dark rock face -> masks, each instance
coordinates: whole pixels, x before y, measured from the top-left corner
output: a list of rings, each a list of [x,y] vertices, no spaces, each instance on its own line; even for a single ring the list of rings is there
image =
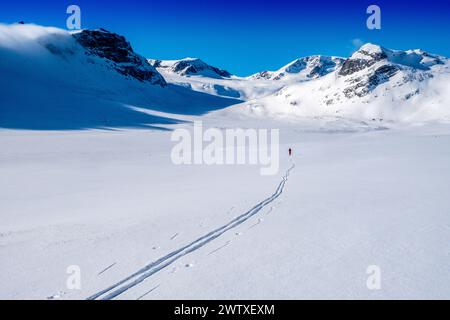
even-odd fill
[[[374,88],[380,84],[389,80],[389,78],[390,78],[396,74],[399,69],[399,68],[393,65],[383,65],[376,69],[374,73],[368,77],[368,85],[369,89]]]
[[[423,81],[432,77],[431,70],[433,66],[444,64],[445,58],[435,55],[430,54],[420,49],[404,51],[387,49],[377,45],[370,44],[366,44],[345,61],[338,73],[348,85],[342,92],[348,98],[365,96],[369,94],[382,84],[391,81],[391,78],[398,75],[391,87],[397,87],[413,81]],[[413,95],[406,95],[404,99],[408,99]]]
[[[336,61],[329,59],[324,59],[323,57],[319,57],[319,59],[313,64],[314,66],[311,70],[309,74],[306,76],[309,78],[315,78],[323,76],[331,72],[331,70],[335,70],[335,69],[338,65],[342,63],[343,59],[335,59]]]
[[[371,66],[377,62],[387,58],[387,55],[383,52],[371,53],[361,50],[359,52],[371,58],[368,59],[359,59],[349,58],[345,61],[340,70],[338,74],[342,76],[346,76],[354,73],[364,69]]]
[[[182,60],[176,63],[173,67],[172,71],[178,73],[182,75],[192,75],[201,73],[203,71],[208,70],[213,72],[217,74],[218,76],[227,78],[231,76],[229,72],[209,65],[205,63],[199,59],[194,59],[190,60]]]
[[[301,58],[296,60],[288,66],[285,70],[285,72],[290,73],[297,73],[306,68],[309,57],[304,57],[306,58]]]
[[[338,74],[342,76],[346,76],[362,70],[376,63],[377,62],[373,60],[353,59],[347,59],[344,63]]]
[[[351,98],[355,96],[362,97],[368,94],[372,91],[379,85],[386,82],[400,70],[397,66],[393,65],[386,64],[379,67],[371,74],[365,79],[357,78],[353,80],[354,85],[348,87],[343,90],[344,95],[348,98]]]
[[[123,75],[132,77],[140,81],[144,81],[164,86],[166,83],[164,79],[155,68],[150,65],[143,57],[134,52],[129,42],[122,36],[103,29],[97,30],[85,30],[73,34],[73,36],[87,51],[90,55],[94,55],[107,60],[111,63],[114,69]]]

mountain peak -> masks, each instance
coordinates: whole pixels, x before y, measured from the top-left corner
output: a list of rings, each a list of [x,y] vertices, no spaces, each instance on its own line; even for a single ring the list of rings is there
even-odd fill
[[[366,43],[353,53],[349,59],[371,60],[375,59],[376,60],[380,60],[386,58],[387,56],[386,51],[390,51],[381,46],[371,43]]]
[[[339,72],[339,75],[346,76],[370,67],[379,62],[384,61],[384,64],[394,66],[398,68],[411,68],[421,70],[427,70],[436,65],[443,65],[447,59],[440,56],[431,54],[421,49],[409,50],[394,50],[385,48],[381,46],[370,43],[367,43],[361,47],[346,60]]]
[[[369,53],[380,53],[384,51],[385,50],[382,46],[375,44],[371,43],[367,43],[363,45],[357,50],[359,51],[363,51]]]
[[[165,85],[166,83],[164,79],[155,68],[150,65],[146,59],[134,52],[130,44],[125,37],[102,28],[98,29],[92,30],[85,29],[80,31],[72,32],[72,36],[76,39],[78,43],[86,49],[88,54],[100,57],[110,62],[114,69],[123,75],[132,77],[140,81],[146,81],[154,84]]]
[[[296,59],[276,71],[264,71],[249,77],[253,79],[264,79],[279,80],[289,75],[295,75],[298,77],[306,79],[311,79],[323,76],[335,70],[337,67],[341,65],[344,59],[339,57],[318,55],[313,55]]]
[[[184,76],[191,76],[195,75],[216,78],[228,78],[232,76],[228,71],[212,66],[208,64],[199,58],[188,57],[178,60],[160,60],[148,59],[149,63],[156,68],[167,72],[168,71]]]

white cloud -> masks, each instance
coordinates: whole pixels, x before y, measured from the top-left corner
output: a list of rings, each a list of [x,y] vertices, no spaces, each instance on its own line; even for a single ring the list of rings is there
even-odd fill
[[[352,40],[352,45],[353,45],[355,50],[360,48],[364,43],[365,42],[361,39],[357,38],[353,39]]]

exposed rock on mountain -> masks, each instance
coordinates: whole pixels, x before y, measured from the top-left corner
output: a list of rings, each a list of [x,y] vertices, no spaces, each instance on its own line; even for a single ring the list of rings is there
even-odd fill
[[[179,122],[177,114],[198,115],[241,102],[241,100],[217,96],[192,90],[187,87],[174,84],[167,84],[161,75],[143,58],[134,52],[128,42],[122,36],[103,30],[87,30],[72,32],[56,28],[25,24],[0,25],[0,128],[51,130],[64,130],[102,128],[143,127],[158,130],[166,130],[160,126]],[[159,115],[160,111],[168,115]]]
[[[287,65],[276,71],[264,71],[256,74],[250,77],[252,79],[280,80],[289,77],[297,77],[305,79],[303,80],[314,79],[323,76],[335,70],[340,67],[344,60],[343,58],[317,55],[313,56],[310,56],[297,59]]]
[[[73,33],[73,37],[86,49],[88,53],[105,59],[110,61],[114,69],[124,75],[132,77],[141,81],[146,81],[154,84],[163,85],[167,84],[164,79],[155,68],[150,65],[145,58],[135,53],[130,44],[124,37],[103,29],[98,30],[85,30]]]
[[[341,68],[338,74],[343,76],[350,75],[356,72],[364,69],[371,66],[377,62],[387,58],[386,54],[381,47],[369,44],[362,47],[354,54],[350,58],[346,59]]]
[[[220,69],[216,67],[212,66],[197,58],[187,58],[180,60],[157,60],[149,59],[149,63],[155,68],[159,68],[184,76],[198,75],[207,77],[220,78],[227,78],[231,77],[231,74],[225,70]]]
[[[330,116],[378,119],[407,120],[442,119],[450,116],[450,64],[447,58],[419,50],[393,50],[372,44],[364,45],[347,59],[323,56],[311,56],[298,59],[275,71],[266,71],[247,77],[240,77],[218,68],[209,65],[199,59],[190,58],[179,60],[147,60],[135,52],[124,37],[103,29],[70,32],[55,28],[24,24],[13,24],[8,26],[0,24],[0,86],[3,90],[2,101],[2,126],[13,128],[86,128],[103,126],[140,125],[146,121],[155,122],[142,112],[143,107],[165,112],[173,112],[185,114],[201,114],[236,104],[240,104],[230,109],[262,115]]]
[[[450,64],[447,58],[429,53],[419,49],[403,51],[387,49],[377,45],[366,44],[358,50],[341,65],[336,68],[331,72],[318,72],[316,77],[312,77],[307,81],[288,82],[279,90],[275,93],[247,103],[246,110],[256,114],[265,115],[284,115],[291,114],[299,116],[319,116],[367,118],[371,119],[408,120],[442,119],[450,117],[450,105],[449,96],[446,92],[450,89]],[[297,61],[285,67],[278,74],[270,73],[261,73],[265,78],[275,79],[286,74],[290,67],[295,67],[294,71],[306,69],[302,63]],[[314,74],[315,67],[310,69],[306,76]]]
[[[344,77],[344,81],[350,85],[343,89],[343,93],[347,98],[351,98],[355,96],[363,97],[373,91],[379,85],[388,81],[398,74],[399,78],[396,82],[396,86],[401,86],[412,81],[421,81],[434,76],[430,69],[434,66],[444,64],[445,58],[430,54],[422,50],[412,50],[404,51],[387,49],[370,43],[363,46],[344,62],[337,75]]]

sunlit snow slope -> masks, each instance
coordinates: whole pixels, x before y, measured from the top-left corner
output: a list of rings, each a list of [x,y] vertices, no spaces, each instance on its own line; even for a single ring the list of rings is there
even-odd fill
[[[447,58],[427,53],[421,50],[396,51],[370,44],[366,44],[357,51],[334,71],[312,80],[288,85],[271,95],[260,99],[250,101],[243,107],[236,111],[251,114],[269,116],[343,117],[347,118],[380,121],[401,121],[409,122],[450,119],[450,64]]]
[[[105,30],[85,30],[72,33],[54,28],[19,24],[15,25],[0,25],[0,95],[1,99],[0,114],[0,127],[21,129],[70,129],[120,127],[143,127],[158,128],[162,125],[178,122],[176,117],[162,115],[154,112],[197,115],[240,102],[240,100],[214,96],[190,90],[182,86],[167,83],[159,73],[142,57],[134,52],[129,43],[121,36]]]

